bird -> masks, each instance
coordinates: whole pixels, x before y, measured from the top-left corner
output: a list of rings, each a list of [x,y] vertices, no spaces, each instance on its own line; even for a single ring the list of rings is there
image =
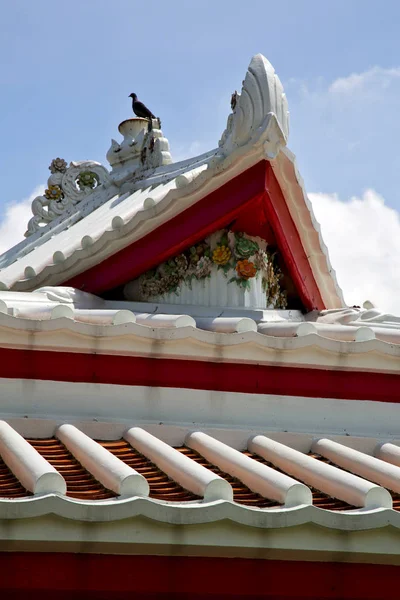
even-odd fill
[[[152,112],[141,102],[137,99],[137,95],[134,93],[132,93],[128,96],[132,98],[132,108],[135,115],[142,118],[146,118],[150,120],[156,118]]]

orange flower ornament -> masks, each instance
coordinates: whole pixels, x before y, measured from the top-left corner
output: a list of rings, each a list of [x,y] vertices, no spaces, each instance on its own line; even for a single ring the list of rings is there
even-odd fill
[[[257,270],[253,262],[250,261],[246,259],[243,260],[239,261],[238,261],[236,265],[236,270],[238,275],[243,279],[249,279],[255,276],[257,272]]]

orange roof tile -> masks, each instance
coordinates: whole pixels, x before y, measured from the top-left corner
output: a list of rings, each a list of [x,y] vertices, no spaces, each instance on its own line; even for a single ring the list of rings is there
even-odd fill
[[[100,483],[85,469],[82,466],[59,440],[55,438],[49,438],[47,439],[28,439],[29,443],[63,476],[67,484],[67,496],[78,499],[85,500],[100,500],[115,497],[115,493],[107,489]]]
[[[19,481],[7,466],[0,457],[0,498],[19,498],[31,495],[22,485]]]

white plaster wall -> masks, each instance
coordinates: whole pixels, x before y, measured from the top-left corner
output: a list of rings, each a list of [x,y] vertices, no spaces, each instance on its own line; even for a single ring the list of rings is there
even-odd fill
[[[312,436],[330,435],[343,436],[344,443],[350,445],[354,443],[348,436],[361,436],[387,441],[400,437],[400,405],[394,403],[269,395],[168,388],[160,388],[30,380],[0,379],[0,418],[8,420],[15,418],[22,423],[17,429],[27,427],[30,432],[20,431],[26,435],[33,435],[30,429],[37,427],[39,437],[52,435],[56,424],[65,422],[84,423],[86,432],[91,435],[90,428],[103,429],[100,437],[114,439],[122,435],[127,426],[148,425],[161,430],[155,434],[163,439],[164,431],[173,429],[173,443],[182,443],[187,430],[203,429],[220,429],[227,432],[225,442],[234,446],[246,447],[248,433],[289,432],[310,435],[310,446]],[[374,446],[366,450],[372,453]]]

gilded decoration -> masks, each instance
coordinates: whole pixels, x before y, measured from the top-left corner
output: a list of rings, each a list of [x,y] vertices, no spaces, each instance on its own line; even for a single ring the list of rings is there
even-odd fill
[[[286,293],[281,289],[280,282],[282,278],[282,274],[276,263],[276,256],[267,250],[267,243],[259,238],[252,237],[242,232],[233,232],[229,230],[221,230],[184,252],[142,275],[138,281],[141,300],[148,301],[166,294],[174,293],[179,297],[181,285],[187,285],[191,289],[193,280],[201,280],[206,281],[211,275],[213,271],[221,270],[227,279],[227,284],[235,284],[247,291],[251,289],[251,280],[255,278],[261,278],[263,291],[266,295],[267,306],[274,308],[287,308]]]

